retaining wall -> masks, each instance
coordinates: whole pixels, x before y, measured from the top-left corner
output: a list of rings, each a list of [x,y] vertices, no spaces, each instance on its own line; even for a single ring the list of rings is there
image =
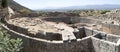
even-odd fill
[[[23,52],[119,52],[120,50],[120,43],[119,41],[120,37],[115,35],[107,35],[104,33],[93,31],[89,31],[90,33],[93,32],[91,33],[95,35],[91,36],[85,37],[81,39],[77,39],[77,41],[66,42],[62,41],[51,41],[43,39],[32,37],[22,34],[21,34],[9,29],[10,28],[6,28],[8,27],[3,25],[4,28],[8,30],[12,38],[22,38],[23,40],[23,46],[24,48],[20,51]],[[99,34],[100,33],[102,34]]]
[[[72,22],[77,23],[83,23],[96,24],[101,24],[101,21],[97,20],[87,17],[88,18],[84,17],[78,17],[76,18],[72,18]]]
[[[120,35],[120,26],[118,25],[111,24],[107,24],[103,23],[102,26],[102,31],[105,32],[117,35]]]
[[[88,37],[81,39],[77,39],[77,41],[66,42],[60,41],[51,41],[38,38],[32,37],[22,34],[16,32],[12,30],[11,30],[8,28],[4,26],[4,28],[5,28],[10,31],[8,32],[11,34],[12,38],[22,38],[23,40],[23,44],[24,48],[20,51],[23,52],[91,52],[95,51],[92,49],[92,44],[91,39],[92,38]]]
[[[79,29],[79,33],[83,32],[81,33],[86,36],[83,38],[77,38],[76,41],[69,40],[68,42],[64,42],[63,40],[56,40],[58,41],[51,39],[54,41],[38,38],[40,37],[29,36],[28,32],[27,35],[22,33],[26,33],[21,31],[26,31],[26,30],[19,27],[14,26],[8,23],[4,24],[6,25],[2,24],[2,26],[6,29],[7,29],[9,33],[11,36],[11,38],[22,38],[23,42],[23,45],[21,46],[25,47],[20,51],[23,52],[120,52],[120,37],[115,35],[106,35],[106,33],[102,33],[95,30],[92,30],[85,28],[86,29],[82,28],[84,29]],[[81,34],[76,34],[78,35],[76,37],[79,35],[81,36]],[[108,28],[107,25],[106,27]],[[103,27],[105,27],[104,25]]]
[[[43,18],[43,20],[55,22],[63,22],[69,24],[80,23],[84,23],[97,24],[101,24],[101,21],[92,19],[90,18],[88,18],[84,17],[86,18],[82,17],[54,17],[52,18]]]
[[[120,42],[118,42],[120,38],[120,37],[112,35],[108,34],[110,35],[106,34],[102,33],[104,34],[98,34],[93,37],[92,36],[92,41],[95,52],[120,52],[120,43],[119,45]]]

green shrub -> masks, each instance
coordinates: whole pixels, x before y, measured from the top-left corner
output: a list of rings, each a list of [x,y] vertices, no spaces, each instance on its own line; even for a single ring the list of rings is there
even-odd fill
[[[0,26],[0,52],[18,52],[22,49],[21,44],[22,46],[22,39],[16,38],[18,39],[11,39],[9,34],[8,34],[6,30],[3,30]]]
[[[32,12],[27,9],[21,9],[19,12],[22,14],[28,14]]]
[[[106,13],[111,11],[108,10],[103,10],[102,9],[101,14],[106,14]]]

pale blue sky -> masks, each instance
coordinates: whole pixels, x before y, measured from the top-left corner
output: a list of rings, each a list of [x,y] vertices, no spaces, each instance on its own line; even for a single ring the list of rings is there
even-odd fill
[[[54,7],[52,8],[56,7],[54,8],[62,7],[75,6],[79,6],[90,5],[94,5],[98,4],[96,5],[110,4],[120,4],[120,0],[13,0],[15,1],[22,5],[27,7],[31,9],[40,9]]]

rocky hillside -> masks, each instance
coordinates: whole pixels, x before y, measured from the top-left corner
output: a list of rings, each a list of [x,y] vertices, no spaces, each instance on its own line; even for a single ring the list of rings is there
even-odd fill
[[[111,11],[99,17],[102,19],[104,19],[107,20],[105,19],[112,20],[120,20],[120,9],[114,9],[116,10],[111,10]]]
[[[22,10],[23,9],[27,9],[31,11],[33,11],[23,6],[12,0],[9,0],[10,4],[9,2],[10,7],[16,11]]]

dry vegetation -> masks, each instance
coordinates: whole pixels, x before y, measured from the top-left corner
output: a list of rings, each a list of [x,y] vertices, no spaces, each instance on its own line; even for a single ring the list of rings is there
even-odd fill
[[[77,13],[81,16],[99,16],[103,14],[107,14],[106,13],[111,11],[108,10],[71,10],[67,12],[73,13]]]

